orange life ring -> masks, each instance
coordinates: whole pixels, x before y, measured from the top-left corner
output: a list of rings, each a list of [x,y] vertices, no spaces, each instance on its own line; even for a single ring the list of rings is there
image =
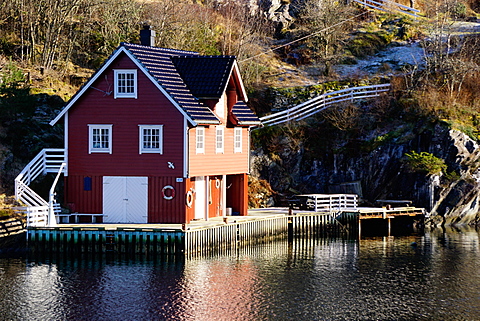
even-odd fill
[[[186,204],[190,209],[193,203],[193,194],[191,190],[189,190],[186,194]]]
[[[163,187],[162,192],[163,198],[167,200],[172,200],[175,196],[175,191],[174,187],[170,185],[167,185]],[[166,191],[171,189],[170,196],[166,195]]]

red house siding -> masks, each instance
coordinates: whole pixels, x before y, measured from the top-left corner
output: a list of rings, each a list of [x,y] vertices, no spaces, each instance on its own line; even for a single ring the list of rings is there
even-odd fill
[[[93,84],[93,88],[88,89],[68,112],[68,139],[69,177],[67,181],[67,203],[71,204],[77,212],[93,213],[102,213],[102,189],[101,185],[103,176],[136,176],[149,177],[149,222],[182,222],[186,219],[184,202],[178,197],[166,203],[161,194],[161,189],[166,185],[172,185],[178,190],[185,190],[184,183],[176,183],[175,178],[183,178],[184,168],[184,138],[185,132],[184,117],[147,77],[136,66],[127,56],[123,55],[113,62],[101,77]],[[98,90],[113,91],[114,69],[137,69],[138,98],[120,98],[114,99],[113,94],[109,95]],[[139,154],[139,125],[163,125],[163,154]],[[104,153],[89,153],[89,124],[112,124],[112,154]],[[83,192],[83,179],[86,176],[92,177],[92,193]],[[174,169],[168,168],[168,162],[174,163]]]
[[[148,223],[186,223],[185,185],[188,183],[184,182],[176,182],[175,178],[165,177],[149,177],[149,188],[148,197],[149,201],[148,208],[149,215],[148,219]],[[175,193],[175,197],[171,200],[167,200],[163,198],[162,189],[168,185],[174,187]]]
[[[74,212],[91,213],[102,213],[103,180],[102,176],[87,176],[70,175],[65,177],[66,195],[67,200],[66,204],[70,210]],[[91,190],[85,190],[84,181],[85,177],[89,177],[91,180]]]

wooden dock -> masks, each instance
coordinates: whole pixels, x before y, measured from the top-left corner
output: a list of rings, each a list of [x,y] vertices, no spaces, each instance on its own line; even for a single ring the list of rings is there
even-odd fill
[[[27,244],[34,253],[52,252],[57,253],[116,253],[158,255],[184,255],[191,256],[222,252],[252,244],[265,242],[288,236],[290,240],[295,237],[348,235],[352,237],[358,237],[364,228],[366,220],[379,220],[385,223],[384,234],[390,233],[396,219],[404,217],[419,219],[423,218],[423,209],[411,207],[398,209],[374,208],[345,208],[339,211],[319,212],[292,210],[287,208],[251,209],[248,216],[230,216],[211,219],[207,221],[194,221],[188,224],[60,224],[55,227],[28,227],[27,232]]]

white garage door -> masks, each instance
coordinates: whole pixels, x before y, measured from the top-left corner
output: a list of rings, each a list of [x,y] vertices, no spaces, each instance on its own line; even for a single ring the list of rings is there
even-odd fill
[[[147,223],[148,217],[148,177],[119,177],[105,176],[103,179],[103,212],[106,217],[104,217],[104,222],[113,223]]]

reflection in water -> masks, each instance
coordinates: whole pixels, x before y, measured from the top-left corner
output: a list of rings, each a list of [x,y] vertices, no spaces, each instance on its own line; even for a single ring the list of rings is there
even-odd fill
[[[280,320],[472,320],[480,315],[480,274],[478,267],[480,263],[479,234],[475,229],[452,230],[431,230],[423,236],[369,238],[360,240],[324,239],[301,239],[291,243],[280,241],[249,248],[227,255],[187,260],[166,258],[128,258],[86,257],[82,258],[60,257],[36,259],[6,258],[0,259],[0,316],[6,320]]]

